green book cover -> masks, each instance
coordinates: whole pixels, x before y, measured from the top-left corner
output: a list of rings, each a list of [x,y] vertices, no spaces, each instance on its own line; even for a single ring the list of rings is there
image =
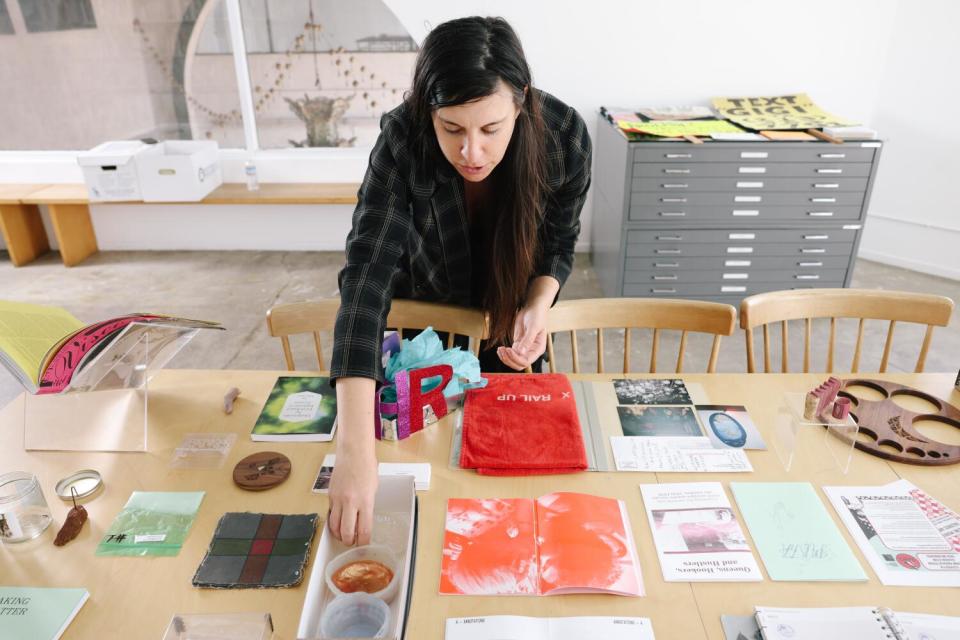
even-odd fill
[[[336,395],[328,377],[283,376],[279,377],[263,407],[251,434],[252,441],[331,441],[336,430]]]
[[[759,483],[731,482],[730,487],[771,579],[777,581],[860,581],[868,579],[866,575],[810,483]]]
[[[88,591],[83,588],[44,588],[22,587],[0,587],[0,639],[28,638],[32,640],[55,640],[59,638],[89,597]]]

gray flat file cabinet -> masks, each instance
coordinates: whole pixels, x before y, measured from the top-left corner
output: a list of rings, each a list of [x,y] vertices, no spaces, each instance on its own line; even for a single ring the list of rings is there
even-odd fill
[[[765,291],[849,286],[882,145],[881,141],[850,141],[840,145],[823,142],[733,142],[707,141],[699,145],[683,141],[629,141],[601,115],[597,128],[594,176],[595,190],[591,255],[605,296],[684,298],[720,301],[737,306],[744,297]]]

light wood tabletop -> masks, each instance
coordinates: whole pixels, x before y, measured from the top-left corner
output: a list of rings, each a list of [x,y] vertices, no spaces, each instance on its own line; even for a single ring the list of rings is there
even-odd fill
[[[775,449],[748,452],[755,472],[734,474],[592,473],[511,478],[482,476],[449,467],[452,419],[446,418],[403,441],[377,443],[379,460],[397,462],[430,461],[433,475],[430,491],[419,492],[419,525],[414,586],[406,637],[410,640],[442,639],[445,618],[502,614],[541,616],[629,615],[651,617],[657,640],[723,640],[720,614],[750,615],[754,606],[887,606],[903,611],[957,614],[957,589],[882,586],[820,490],[822,485],[877,485],[905,477],[953,509],[960,512],[960,465],[924,467],[892,463],[856,450],[848,473],[844,474],[824,451],[821,437],[802,438],[793,468],[787,472]],[[56,522],[40,537],[27,543],[0,545],[0,584],[19,586],[87,587],[91,597],[64,634],[65,640],[106,637],[158,638],[175,613],[271,612],[279,639],[294,639],[308,585],[287,589],[219,590],[194,588],[190,583],[222,514],[229,511],[327,514],[327,497],[309,491],[324,454],[334,452],[334,443],[253,443],[248,435],[279,372],[168,370],[156,375],[150,386],[150,449],[144,453],[28,452],[23,450],[22,396],[0,411],[0,470],[36,473]],[[572,595],[541,597],[474,597],[438,595],[446,499],[454,497],[536,497],[555,491],[575,491],[618,498],[625,501],[642,567],[646,597],[634,598],[609,595]],[[867,583],[771,582],[747,583],[668,583],[663,581],[638,484],[720,480],[737,509],[727,486],[730,481],[810,481],[869,577]],[[135,491],[206,491],[202,506],[178,557],[95,557],[95,546],[131,494]],[[802,392],[822,381],[814,374],[683,374],[688,385],[698,385],[711,404],[745,404],[769,446],[774,442],[774,421],[784,392]],[[69,508],[53,491],[58,479],[86,467],[100,470],[106,486],[102,494],[85,504],[90,517],[78,539],[61,548],[52,541]],[[185,433],[234,432],[239,436],[222,470],[170,469],[173,451]],[[293,472],[285,484],[266,492],[246,493],[232,484],[231,469],[242,457],[264,449],[282,452],[292,460]],[[951,374],[878,374],[871,377],[905,383],[960,406]],[[223,394],[233,385],[242,389],[232,416],[222,413]],[[601,381],[623,375],[577,375],[575,379]]]
[[[108,202],[90,202],[86,184],[35,185],[34,189],[24,189],[27,185],[11,185],[11,193],[16,196],[16,201],[31,204],[95,204],[99,205],[120,204],[327,204],[355,204],[360,183],[262,183],[258,191],[249,191],[244,183],[223,183],[199,202],[144,203],[140,201]],[[0,185],[0,199],[5,197],[4,185]]]

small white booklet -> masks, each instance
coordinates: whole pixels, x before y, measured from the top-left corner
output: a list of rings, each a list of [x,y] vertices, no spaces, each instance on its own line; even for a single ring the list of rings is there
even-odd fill
[[[613,436],[610,438],[617,471],[672,472],[748,472],[753,470],[745,450],[732,448],[714,449],[708,437],[673,437],[667,436],[645,437]]]
[[[960,618],[946,616],[898,612],[883,608],[861,607],[823,608],[779,608],[757,606],[755,615],[756,621],[762,632],[764,640],[924,640],[944,640],[960,637]]]
[[[717,482],[698,483],[641,484],[640,488],[665,581],[762,581],[763,577],[752,551],[721,484]]]
[[[503,615],[493,616],[446,619],[444,640],[581,640],[585,638],[602,638],[606,640],[655,640],[651,622],[648,618],[632,617],[577,617],[543,618]]]
[[[431,465],[427,463],[387,463],[383,462],[378,464],[378,475],[383,476],[410,475],[415,478],[415,490],[420,491],[429,490],[431,479]],[[324,458],[312,489],[313,493],[327,493],[336,458],[335,454],[327,454]]]
[[[825,493],[883,585],[905,586],[960,586],[960,516],[906,480],[900,480],[886,485],[871,487],[822,487]]]

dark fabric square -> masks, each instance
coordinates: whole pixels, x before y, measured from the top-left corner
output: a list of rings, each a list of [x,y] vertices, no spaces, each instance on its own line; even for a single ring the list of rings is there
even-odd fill
[[[215,538],[212,543],[210,554],[216,556],[232,556],[237,555],[244,556],[250,554],[251,544],[251,540],[247,539],[243,540],[229,539],[219,539]]]
[[[281,522],[287,517],[279,514],[265,514],[262,518],[258,529],[256,533],[255,537],[259,539],[275,539],[281,526]]]
[[[299,584],[302,580],[304,573],[304,563],[300,557],[296,556],[278,556],[274,555],[269,557],[269,561],[262,579],[262,583],[266,586],[293,586]]]
[[[299,538],[302,539],[312,539],[316,527],[317,519],[317,514],[308,514],[306,515],[288,515],[284,517],[277,537],[283,539]]]
[[[219,556],[207,555],[197,572],[193,580],[194,586],[217,586],[235,584],[239,579],[246,560],[246,556]]]
[[[247,559],[239,578],[238,582],[242,584],[255,585],[263,583],[264,571],[265,573],[270,556],[260,555],[249,555]]]
[[[253,513],[226,513],[221,519],[215,533],[215,538],[231,538],[240,539],[245,538],[249,539],[254,538],[261,520],[261,514]]]
[[[255,539],[252,544],[249,551],[250,555],[270,555],[273,549],[274,544],[274,540],[269,540]]]
[[[309,550],[309,539],[278,539],[273,546],[272,555],[277,556],[284,556],[302,554]]]

